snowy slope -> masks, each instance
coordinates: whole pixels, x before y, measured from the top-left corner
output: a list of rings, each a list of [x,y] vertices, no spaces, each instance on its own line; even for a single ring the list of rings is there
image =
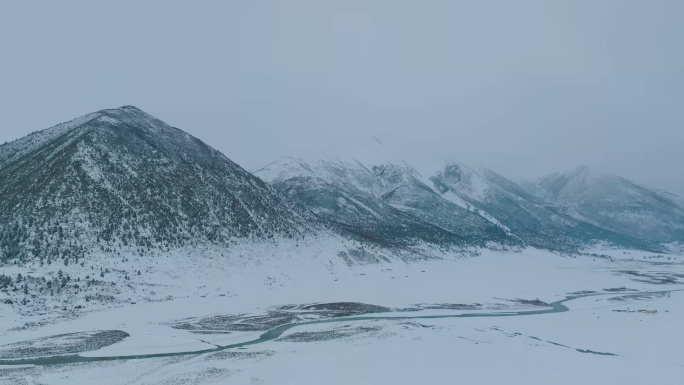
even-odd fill
[[[351,148],[328,151],[311,158],[282,158],[254,173],[271,184],[284,194],[308,207],[318,214],[330,219],[355,232],[390,244],[421,241],[440,244],[484,245],[489,244],[517,244],[518,240],[509,236],[504,227],[466,208],[464,204],[460,204],[444,199],[430,186],[431,182],[397,155],[386,148],[381,141],[375,138]]]
[[[528,191],[540,198],[559,206],[568,212],[572,212],[579,218],[617,232],[652,243],[684,242],[684,210],[679,199],[674,195],[650,189],[618,176],[600,172],[584,166],[568,172],[552,174],[535,181],[529,181],[524,184]]]
[[[256,172],[257,175],[293,199],[319,213],[333,218],[338,222],[357,227],[364,232],[377,232],[377,223],[385,223],[385,227],[401,223],[396,217],[379,212],[378,208],[387,206],[463,237],[467,243],[478,245],[489,244],[509,245],[521,243],[549,249],[576,249],[588,244],[604,242],[632,247],[645,246],[637,240],[569,214],[531,194],[515,183],[489,170],[475,170],[459,162],[447,152],[413,143],[403,143],[401,138],[390,137],[379,139],[361,140],[346,147],[331,150],[304,158],[283,158]],[[416,229],[408,234],[420,234]],[[429,242],[434,240],[422,238]]]
[[[638,239],[632,238],[568,213],[558,207],[530,194],[517,184],[490,170],[484,169],[476,171],[464,165],[452,163],[434,174],[431,178],[436,188],[449,200],[454,196],[495,219],[528,244],[543,248],[558,249],[582,247],[582,245],[606,242],[617,245],[640,248],[646,246]]]
[[[436,226],[425,223],[386,204],[378,205],[362,197],[341,194],[338,198],[347,202],[345,210],[359,210],[368,218],[391,216],[393,228],[386,230],[380,220],[370,225],[394,233],[392,242],[351,225],[337,224],[291,200],[201,141],[178,129],[169,126],[133,106],[97,112],[31,135],[0,147],[0,303],[23,315],[75,313],[140,301],[162,301],[190,293],[207,277],[216,277],[216,281],[245,277],[251,271],[262,280],[285,264],[327,275],[335,271],[373,263],[433,259],[464,251],[470,253],[463,238]]]
[[[320,226],[313,215],[290,201],[215,150],[184,132],[168,125],[134,107],[123,107],[118,109],[104,110],[40,132],[0,147],[0,245],[0,261],[29,260],[51,261],[71,259],[73,263],[95,250],[115,252],[125,249],[141,254],[154,250],[163,251],[199,242],[206,242],[228,247],[241,239],[278,237],[289,237],[317,231]]]

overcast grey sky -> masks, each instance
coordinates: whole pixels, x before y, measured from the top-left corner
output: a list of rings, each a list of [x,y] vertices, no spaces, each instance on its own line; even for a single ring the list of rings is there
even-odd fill
[[[684,196],[684,1],[579,0],[557,1],[357,0],[219,1],[1,1],[0,11],[0,144],[95,110],[133,104],[207,142],[247,169],[256,169],[281,156],[295,154],[312,147],[325,147],[370,134],[420,135],[449,150],[464,163],[488,167],[516,180],[585,164]]]

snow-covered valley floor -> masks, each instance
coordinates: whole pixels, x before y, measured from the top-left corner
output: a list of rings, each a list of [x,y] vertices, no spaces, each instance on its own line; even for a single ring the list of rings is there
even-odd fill
[[[607,252],[612,258],[564,257],[533,249],[519,253],[483,252],[481,256],[453,260],[385,263],[324,270],[325,264],[288,267],[286,262],[247,271],[207,272],[205,279],[190,267],[186,273],[193,277],[183,290],[176,288],[171,300],[130,303],[73,317],[52,319],[40,327],[18,327],[28,322],[38,322],[42,315],[16,315],[8,306],[0,305],[0,361],[39,357],[108,357],[161,355],[157,356],[49,365],[0,365],[0,384],[413,384],[432,383],[621,384],[678,384],[684,377],[684,290],[684,257],[657,258],[644,252]],[[264,342],[224,350],[217,348],[254,340],[280,325],[307,322]],[[552,313],[549,304],[569,297],[579,297],[562,303],[568,309]],[[463,314],[474,316],[455,318],[424,318]],[[489,314],[515,312],[521,315],[493,317]],[[310,322],[338,318],[335,322],[315,323]]]

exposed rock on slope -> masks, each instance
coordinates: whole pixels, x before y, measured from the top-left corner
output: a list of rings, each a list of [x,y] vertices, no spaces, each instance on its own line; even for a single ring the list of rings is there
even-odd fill
[[[428,179],[376,138],[358,147],[324,154],[316,158],[307,159],[283,158],[254,173],[272,184],[287,196],[310,208],[319,215],[325,215],[349,230],[360,233],[387,243],[405,243],[426,242],[436,244],[456,243],[470,246],[519,245],[521,241],[508,233],[504,226],[483,216],[462,204],[444,199]]]
[[[465,202],[504,226],[527,244],[537,247],[560,250],[574,249],[600,242],[607,242],[619,246],[642,248],[647,246],[641,240],[592,223],[573,216],[556,206],[530,194],[517,184],[490,170],[484,169],[475,171],[459,163],[450,163],[431,177],[435,187],[445,199],[456,199]]]
[[[426,186],[410,168],[391,164],[364,165],[355,159],[337,159],[310,161],[290,158],[283,158],[258,171],[256,175],[270,182],[285,195],[306,206],[319,215],[328,218],[351,232],[384,244],[395,245],[414,244],[421,241],[439,245],[484,245],[489,241],[506,241],[507,236],[503,230],[474,213],[442,199],[430,187]]]

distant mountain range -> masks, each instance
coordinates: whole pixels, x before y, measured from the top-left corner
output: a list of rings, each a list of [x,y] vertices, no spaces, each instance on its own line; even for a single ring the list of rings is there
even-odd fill
[[[254,173],[290,198],[350,229],[382,239],[397,237],[407,240],[397,228],[410,228],[406,235],[429,243],[437,228],[464,239],[470,245],[494,247],[520,245],[559,250],[574,250],[597,244],[607,244],[620,247],[655,250],[670,242],[681,242],[684,238],[680,229],[684,222],[681,212],[682,208],[675,200],[617,177],[595,173],[595,177],[587,181],[590,185],[576,186],[577,192],[592,191],[572,201],[557,200],[543,192],[550,177],[518,184],[488,169],[475,170],[437,151],[408,149],[394,142],[376,139],[348,148],[304,158],[283,158]],[[638,218],[651,225],[649,233],[627,226],[627,222]],[[625,218],[623,223],[614,223],[607,219],[611,216]],[[405,217],[397,218],[398,212],[415,219],[409,226]],[[624,200],[619,204],[607,204],[618,198]],[[635,200],[628,206],[630,196]]]
[[[583,168],[518,184],[488,169],[475,170],[446,157],[430,162],[436,154],[410,151],[411,156],[376,139],[357,147],[307,158],[282,158],[252,174],[196,138],[166,124],[133,106],[92,113],[0,146],[0,263],[58,259],[77,262],[93,252],[149,254],[202,243],[225,249],[246,241],[325,236],[387,248],[416,251],[432,247],[448,250],[464,250],[468,248],[517,248],[529,246],[569,252],[598,244],[649,250],[665,250],[669,244],[684,242],[684,209],[676,198],[620,178]]]
[[[615,175],[600,173],[585,166],[566,173],[557,173],[535,180],[523,182],[522,185],[532,194],[549,203],[578,220],[625,235],[652,245],[684,241],[684,210],[680,199],[675,195],[645,187]]]

